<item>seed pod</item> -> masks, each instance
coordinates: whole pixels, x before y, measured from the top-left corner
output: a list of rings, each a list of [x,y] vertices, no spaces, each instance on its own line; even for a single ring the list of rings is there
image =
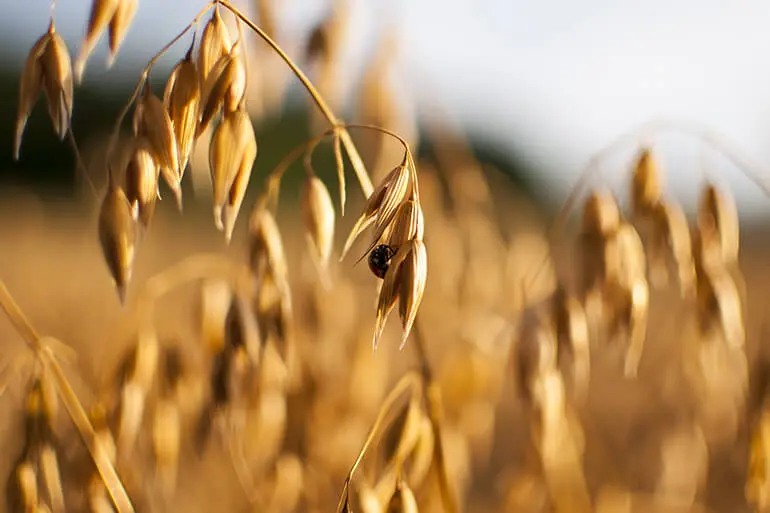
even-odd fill
[[[403,480],[399,480],[396,489],[387,506],[386,513],[418,513],[418,509],[416,499],[413,492]]]
[[[389,247],[397,248],[411,240],[416,239],[422,240],[424,233],[424,220],[422,210],[419,203],[414,200],[410,200],[403,203],[399,208],[396,214],[387,238],[387,243]]]
[[[304,185],[302,199],[302,205],[303,219],[308,242],[313,257],[322,271],[326,271],[333,244],[335,213],[332,199],[324,183],[317,176],[309,176]]]
[[[697,284],[697,302],[699,325],[701,331],[707,334],[715,330],[719,332],[728,346],[739,349],[743,348],[745,343],[745,329],[740,295],[733,279],[723,268],[705,268],[699,278]]]
[[[655,207],[654,216],[657,238],[657,244],[667,249],[669,254],[672,258],[679,287],[682,295],[688,295],[694,291],[695,274],[689,228],[686,217],[682,209],[678,204],[662,201]]]
[[[557,362],[563,373],[571,378],[571,383],[575,392],[575,396],[580,400],[585,399],[590,379],[590,347],[588,323],[583,305],[562,287],[558,287],[552,298],[552,312],[557,338]]]
[[[61,513],[65,512],[64,496],[60,474],[60,471],[55,450],[50,444],[47,444],[40,449],[39,457],[40,467],[53,513]]]
[[[158,192],[159,169],[151,152],[149,145],[145,139],[140,139],[135,142],[135,148],[127,166],[125,180],[126,184],[125,189],[126,196],[130,203],[135,217],[140,219],[143,226],[148,227],[154,212]]]
[[[122,0],[94,0],[92,5],[86,34],[82,44],[80,53],[76,61],[75,68],[76,79],[79,84],[82,80],[82,77],[85,70],[86,62],[101,36],[112,20]]]
[[[131,206],[123,190],[113,185],[109,189],[102,203],[99,218],[99,237],[105,259],[117,289],[121,303],[125,298],[126,288],[130,280],[135,253],[136,239],[136,226],[131,211]]]
[[[111,67],[122,43],[135,16],[138,6],[138,0],[119,0],[118,5],[112,18],[109,24],[109,53],[107,67]]]
[[[253,212],[250,219],[250,265],[257,279],[261,279],[268,271],[276,283],[285,284],[288,280],[288,269],[280,232],[273,216],[266,208],[256,208]]]
[[[257,155],[257,144],[252,127],[247,137],[249,140],[241,160],[241,164],[236,175],[233,183],[230,188],[226,203],[223,210],[223,217],[225,236],[227,244],[231,241],[233,231],[241,207],[246,194],[252,171],[254,162]]]
[[[218,60],[210,71],[206,80],[202,85],[201,107],[200,120],[197,131],[201,135],[206,129],[221,107],[225,114],[237,110],[245,95],[246,83],[246,76],[245,67],[240,49],[241,41],[239,40],[234,44],[232,49]]]
[[[39,38],[35,43],[28,54],[22,74],[20,84],[19,101],[14,145],[14,159],[18,160],[22,138],[28,118],[41,91],[43,82],[43,67],[41,61],[42,56],[52,37],[51,31]]]
[[[408,169],[402,165],[390,171],[369,197],[360,216],[351,230],[343,249],[341,260],[345,257],[355,241],[368,227],[375,223],[377,227],[372,234],[370,246],[364,254],[368,254],[377,242],[395,215],[398,207],[406,200],[411,189]]]
[[[649,148],[644,148],[640,153],[635,164],[632,180],[631,189],[632,210],[635,216],[642,215],[650,210],[660,201],[662,192],[661,188],[659,171],[653,155]]]
[[[707,184],[703,189],[698,210],[698,226],[704,241],[713,241],[720,250],[722,261],[725,265],[731,265],[737,261],[739,249],[739,221],[736,206],[733,199],[729,193],[724,194],[713,184]]]
[[[620,223],[620,212],[616,200],[609,192],[603,191],[594,191],[586,201],[583,212],[582,227],[583,233],[587,235],[604,235],[612,233],[617,230]]]
[[[9,511],[35,511],[38,504],[38,495],[37,476],[35,470],[35,466],[31,461],[25,460],[20,463],[16,468],[13,477],[15,477],[14,483],[8,485],[9,492],[14,492],[15,496],[9,497]]]
[[[231,46],[230,38],[226,27],[220,15],[219,6],[216,6],[212,17],[205,26],[201,40],[198,56],[198,71],[200,74],[200,85],[205,83],[211,70],[216,62],[223,56],[227,54]]]
[[[73,105],[73,83],[71,62],[67,46],[59,34],[50,25],[51,39],[42,56],[41,62],[43,69],[43,88],[47,101],[48,111],[58,137],[63,140],[70,128],[70,123]]]
[[[179,159],[176,138],[171,120],[161,100],[150,89],[149,84],[145,84],[143,94],[135,109],[134,124],[135,135],[146,137],[153,152],[156,161],[159,165],[172,171],[176,178],[173,184],[168,184],[174,190],[178,189],[179,178]]]
[[[402,277],[402,265],[411,249],[411,245],[403,245],[395,254],[390,261],[381,286],[378,300],[373,341],[373,349],[376,350],[378,343],[388,316],[398,298],[401,287]]]
[[[400,348],[404,347],[411,330],[424,293],[427,276],[427,254],[424,243],[419,238],[411,241],[411,248],[402,265],[402,272],[399,296],[399,314],[401,318],[403,331]]]
[[[196,66],[192,58],[192,46],[184,58],[175,67],[171,73],[164,91],[164,104],[168,112],[173,128],[177,145],[177,152],[179,159],[179,165],[180,181],[183,176],[192,152],[198,121],[198,112],[200,101],[200,88]]]
[[[245,110],[241,109],[225,115],[212,136],[209,152],[209,161],[213,185],[214,207],[214,218],[217,228],[221,230],[226,229],[223,220],[222,211],[228,201],[228,197],[238,174],[246,169],[250,170],[256,156],[256,141],[251,121]]]

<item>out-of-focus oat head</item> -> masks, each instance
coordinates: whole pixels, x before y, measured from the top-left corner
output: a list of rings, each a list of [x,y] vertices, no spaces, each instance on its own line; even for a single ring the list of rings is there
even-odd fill
[[[770,356],[765,348],[767,310],[762,288],[768,281],[763,227],[746,222],[722,166],[670,164],[672,133],[739,172],[759,190],[770,191],[765,171],[713,130],[697,124],[655,118],[595,149],[557,209],[524,176],[539,173],[544,163],[503,159],[465,125],[445,98],[408,97],[398,68],[408,49],[385,19],[357,81],[344,78],[354,67],[349,53],[356,1],[332,0],[303,31],[288,31],[284,1],[201,0],[188,20],[143,63],[126,92],[106,78],[95,88],[90,76],[118,73],[128,44],[148,31],[142,14],[152,0],[89,0],[77,39],[62,36],[58,21],[76,12],[67,0],[39,6],[40,27],[13,81],[17,99],[4,131],[16,173],[44,157],[49,143],[65,156],[50,156],[78,185],[67,194],[19,184],[7,187],[0,219],[0,333],[0,438],[5,512],[89,512],[182,511],[531,513],[770,512]],[[670,186],[677,173],[688,173],[699,196],[694,210]],[[107,49],[107,65],[93,64],[102,45]]]

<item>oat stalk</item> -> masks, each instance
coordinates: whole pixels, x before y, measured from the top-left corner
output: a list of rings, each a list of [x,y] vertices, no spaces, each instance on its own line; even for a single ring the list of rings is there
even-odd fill
[[[83,407],[60,366],[50,346],[64,344],[51,337],[41,337],[29,321],[8,290],[4,282],[0,279],[0,306],[27,346],[31,349],[42,366],[51,375],[58,394],[84,442],[115,507],[119,513],[127,513],[135,511],[122,482],[104,449],[97,442],[94,429]]]

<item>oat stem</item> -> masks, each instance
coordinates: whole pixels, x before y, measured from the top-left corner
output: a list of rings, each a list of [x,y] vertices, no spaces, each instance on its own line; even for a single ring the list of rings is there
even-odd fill
[[[419,322],[415,320],[413,331],[414,346],[416,350],[422,378],[422,383],[427,404],[427,410],[435,441],[434,452],[438,469],[438,482],[445,513],[458,513],[459,511],[449,478],[444,450],[441,426],[443,419],[443,412],[440,388],[435,381],[419,326]]]
[[[11,295],[4,282],[0,279],[0,306],[26,344],[33,352],[46,371],[50,371],[59,396],[83,440],[118,513],[127,513],[135,511],[129,497],[116,470],[110,461],[105,451],[97,444],[94,430],[83,407],[50,348],[53,345],[64,345],[59,340],[49,337],[41,337],[31,324]]]
[[[228,0],[216,0],[216,4],[220,5],[229,10],[271,47],[287,65],[300,81],[312,98],[324,116],[332,127],[336,127],[340,130],[339,134],[355,172],[363,192],[366,197],[370,196],[374,189],[363,161],[349,133],[345,128],[341,120],[335,116],[331,109],[312,83],[304,73],[290,57],[281,49],[279,45]]]

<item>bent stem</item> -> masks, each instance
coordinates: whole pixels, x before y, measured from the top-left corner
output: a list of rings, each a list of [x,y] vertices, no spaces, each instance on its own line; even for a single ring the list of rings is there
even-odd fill
[[[55,345],[64,346],[63,343],[51,337],[41,337],[29,321],[11,295],[4,282],[0,279],[0,306],[25,343],[33,352],[43,368],[51,374],[58,394],[85,444],[103,482],[118,513],[131,513],[135,511],[123,484],[105,450],[97,441],[94,429],[85,410],[76,395],[51,349]]]
[[[441,426],[443,419],[443,410],[440,389],[434,378],[419,326],[419,322],[415,321],[413,331],[414,346],[416,350],[422,378],[422,383],[427,404],[427,410],[435,441],[434,450],[438,471],[438,478],[439,490],[446,513],[459,513],[459,511],[449,478],[444,450]]]

